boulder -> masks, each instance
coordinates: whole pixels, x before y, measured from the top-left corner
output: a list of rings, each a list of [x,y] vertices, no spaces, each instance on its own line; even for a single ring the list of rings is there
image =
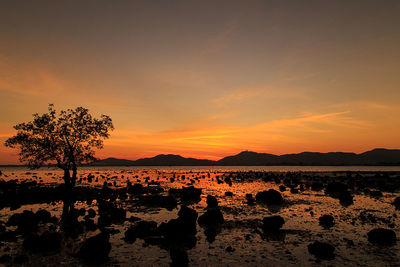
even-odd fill
[[[109,253],[111,249],[111,245],[109,241],[109,233],[102,232],[94,236],[87,239],[82,245],[77,255],[80,258],[86,261],[93,263],[100,263],[105,262],[108,258]]]
[[[125,241],[129,242],[133,242],[138,238],[144,238],[150,236],[157,235],[157,223],[153,221],[138,221],[137,223],[128,228],[126,232],[125,233]]]
[[[206,202],[207,204],[207,208],[218,208],[218,201],[214,196],[208,195],[207,198]]]
[[[62,237],[60,233],[58,232],[52,232],[46,231],[41,235],[33,234],[26,237],[23,243],[23,246],[25,249],[35,253],[42,252],[56,252],[60,250]]]
[[[255,201],[252,194],[246,194],[245,196],[248,204],[251,205],[253,205]]]
[[[341,193],[347,191],[347,189],[348,189],[346,185],[340,182],[332,182],[328,184],[325,190],[325,193],[330,195],[337,196]]]
[[[166,208],[166,209],[171,211],[172,210],[177,206],[177,202],[175,198],[174,197],[170,195],[168,196],[163,196],[158,194],[155,194],[151,195],[144,196],[141,198],[141,202],[145,205],[147,206],[158,207]]]
[[[394,205],[396,209],[400,209],[400,197],[396,197],[393,202],[392,204]]]
[[[223,215],[219,209],[211,209],[207,211],[202,215],[200,217],[199,215],[198,222],[201,225],[215,225],[224,223],[224,219]]]
[[[234,196],[233,195],[233,193],[229,191],[227,191],[226,193],[225,191],[225,196],[230,197]]]
[[[278,205],[283,204],[284,201],[282,196],[281,193],[273,189],[270,189],[267,191],[258,192],[256,195],[256,200],[261,203],[274,205]]]
[[[89,208],[91,209],[88,209],[88,213],[87,217],[90,218],[94,218],[96,215],[96,213],[94,209],[93,208]]]
[[[334,224],[334,220],[333,216],[329,215],[324,215],[319,218],[319,224],[324,227],[332,227]]]
[[[269,216],[263,218],[263,230],[266,232],[274,232],[280,230],[280,229],[283,225],[285,223],[284,219],[280,216]]]
[[[165,236],[169,240],[174,240],[176,239],[181,241],[192,236],[196,236],[196,221],[198,215],[196,211],[183,205],[178,213],[178,219],[172,219],[166,223],[159,224],[158,232]]]
[[[173,196],[179,197],[183,202],[198,202],[202,199],[201,198],[202,189],[196,188],[192,186],[188,186],[190,187],[182,187],[182,189],[172,189],[172,187],[169,191],[169,194]]]
[[[375,244],[384,245],[394,245],[396,242],[396,235],[394,231],[389,229],[380,228],[376,228],[368,232],[368,241]]]
[[[171,248],[170,251],[170,256],[172,261],[171,264],[172,267],[183,267],[188,266],[189,262],[188,254],[187,253],[184,249],[180,248]]]
[[[45,210],[38,210],[35,215],[36,219],[38,222],[47,223],[52,221],[51,215],[50,212],[49,212]]]
[[[331,245],[323,242],[316,241],[313,243],[308,245],[308,250],[310,254],[312,254],[317,257],[317,258],[330,260],[334,258],[335,257],[334,252],[335,248]]]
[[[108,217],[111,219],[111,223],[117,223],[115,224],[121,223],[126,220],[126,211],[122,208],[118,208],[114,203],[102,200],[99,200],[99,204],[98,206],[99,210],[98,212],[101,217]]]
[[[353,204],[353,198],[352,194],[348,191],[347,190],[342,192],[340,192],[338,198],[339,196],[339,201],[341,205],[345,206],[349,206],[349,205]]]
[[[296,194],[300,191],[296,188],[291,188],[290,191],[292,194]]]

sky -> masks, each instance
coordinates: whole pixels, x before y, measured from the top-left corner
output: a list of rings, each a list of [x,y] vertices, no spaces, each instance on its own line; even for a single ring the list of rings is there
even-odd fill
[[[13,125],[31,120],[33,113],[44,113],[51,102],[58,110],[85,106],[96,116],[107,114],[113,119],[115,128],[103,149],[96,154],[99,158],[112,157],[134,159],[162,154],[178,154],[188,157],[217,159],[246,150],[277,154],[317,151],[321,152],[340,151],[360,153],[377,147],[400,149],[400,2],[395,0],[323,1],[147,1],[39,1],[2,0],[0,6],[0,144],[15,133]],[[0,164],[13,164],[18,162],[17,151],[0,145]]]

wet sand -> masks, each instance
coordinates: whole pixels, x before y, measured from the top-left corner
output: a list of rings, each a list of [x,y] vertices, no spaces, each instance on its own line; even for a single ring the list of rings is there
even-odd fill
[[[390,229],[400,236],[398,212],[392,202],[399,196],[400,172],[247,172],[127,170],[85,170],[80,172],[80,178],[72,211],[78,223],[73,225],[84,230],[72,235],[64,229],[66,224],[62,220],[65,201],[60,195],[47,193],[58,188],[61,174],[55,171],[43,172],[22,172],[2,171],[2,206],[0,218],[4,227],[0,235],[0,257],[2,264],[9,266],[19,263],[30,266],[79,265],[84,266],[93,263],[77,256],[84,242],[102,231],[108,234],[111,247],[107,260],[98,264],[108,266],[169,266],[177,250],[175,265],[183,262],[186,255],[190,266],[289,266],[294,265],[309,266],[313,265],[332,266],[340,265],[389,266],[400,265],[400,243],[379,244],[368,241],[368,232],[376,228]],[[223,214],[224,222],[210,225],[201,225],[195,221],[195,233],[177,242],[160,229],[160,225],[181,217],[178,213],[184,205],[194,210],[199,217],[211,209],[207,199],[208,195],[216,197],[218,204],[217,210]],[[8,223],[12,216],[25,211],[47,210],[55,219],[38,223],[38,227],[28,233],[21,231],[20,226]],[[61,233],[60,248],[56,251],[32,251],[24,242],[33,231],[39,235],[48,231]],[[127,230],[136,226],[141,221],[155,221],[157,229],[147,236],[137,237],[130,241],[125,240]],[[309,247],[315,240],[334,246],[334,256],[328,258],[310,253]],[[280,204],[268,204],[256,197],[257,193],[271,189],[281,192],[284,201]],[[279,215],[285,220],[280,230],[268,231],[263,222],[264,217]],[[30,202],[28,193],[25,198],[13,199],[11,192],[35,192],[41,188],[43,199],[37,196]],[[200,198],[171,190],[190,186],[201,189]],[[341,182],[351,197],[352,203],[342,199],[342,192],[331,182]],[[334,222],[331,227],[320,225],[319,218],[323,215],[332,215]],[[110,208],[99,210],[102,201],[110,204],[126,213],[120,216],[117,210]],[[3,232],[14,232],[15,240],[8,240]],[[93,220],[95,226],[91,230],[84,221]],[[89,220],[89,209],[95,210],[95,216]],[[103,223],[107,216],[111,217],[111,222]],[[246,194],[253,194],[251,201]],[[18,182],[11,182],[18,177]]]

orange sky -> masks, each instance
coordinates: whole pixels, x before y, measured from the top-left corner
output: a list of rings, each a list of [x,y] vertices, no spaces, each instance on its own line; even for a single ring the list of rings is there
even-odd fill
[[[102,158],[110,156],[131,159],[169,153],[200,158],[216,159],[246,150],[279,154],[307,151],[343,151],[362,152],[377,147],[400,148],[400,30],[400,3],[396,1],[367,1],[250,1],[198,1],[145,1],[135,3],[128,1],[1,1],[0,7],[0,143],[14,133],[12,126],[20,122],[28,121],[35,112],[45,112],[49,103],[54,103],[57,109],[85,106],[96,115],[107,114],[113,119],[116,129],[97,155]],[[0,164],[17,164],[16,152],[0,145]]]

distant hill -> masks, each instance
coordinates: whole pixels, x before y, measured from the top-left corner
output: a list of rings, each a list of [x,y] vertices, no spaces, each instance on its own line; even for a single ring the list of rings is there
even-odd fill
[[[170,154],[166,155],[162,154],[151,158],[144,158],[134,161],[123,159],[109,158],[97,161],[92,165],[99,166],[211,166],[216,164],[216,162],[211,160],[207,160],[190,158],[185,158],[179,155],[174,155]]]
[[[93,163],[92,165],[99,166],[129,166],[134,165],[135,161],[123,159],[119,159],[110,157],[102,160],[99,160]]]
[[[218,161],[217,162],[218,165],[232,166],[249,165],[265,165],[269,163],[268,165],[275,164],[279,161],[279,156],[271,154],[264,153],[260,153],[248,151],[243,151],[236,155],[230,156],[225,157]]]
[[[190,158],[185,158],[181,156],[177,155],[168,154],[168,155],[161,154],[151,158],[145,158],[136,160],[134,165],[139,166],[204,166],[215,165],[215,161],[209,160],[198,159]]]
[[[187,158],[177,155],[168,154],[168,155],[161,154],[151,158],[143,158],[135,161],[123,159],[109,158],[97,161],[92,165],[101,166],[215,166],[255,166],[286,165],[303,166],[344,165],[400,165],[400,149],[385,149],[379,148],[359,154],[354,153],[336,152],[321,153],[317,152],[304,152],[296,154],[285,154],[280,156],[266,153],[260,153],[248,151],[243,151],[236,155],[225,157],[217,161],[207,160],[203,159]]]

